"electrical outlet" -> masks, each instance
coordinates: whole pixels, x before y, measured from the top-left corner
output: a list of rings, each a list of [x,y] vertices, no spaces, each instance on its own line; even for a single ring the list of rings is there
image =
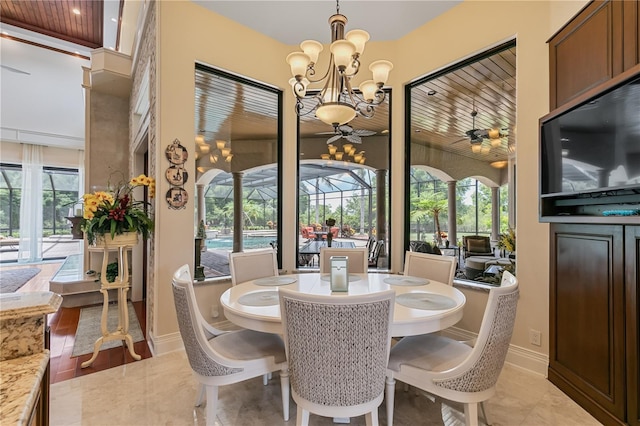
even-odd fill
[[[541,332],[536,330],[530,329],[529,334],[530,345],[531,344],[537,346],[541,346]]]
[[[217,318],[219,316],[219,312],[217,307],[216,305],[212,305],[211,308],[211,313],[210,313],[212,318]]]

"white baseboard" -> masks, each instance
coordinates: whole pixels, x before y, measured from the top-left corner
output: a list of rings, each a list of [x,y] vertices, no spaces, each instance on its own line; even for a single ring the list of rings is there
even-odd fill
[[[510,344],[507,355],[506,362],[531,372],[547,377],[547,375],[549,360],[547,355],[524,348]],[[443,335],[459,340],[471,340],[476,338],[478,334],[454,327],[450,327],[442,332]]]
[[[510,345],[507,355],[506,362],[526,370],[546,377],[549,361],[547,355],[514,345]],[[183,349],[183,342],[179,332],[173,333],[161,336],[154,336],[151,332],[148,343],[153,355],[156,356]],[[441,332],[444,335],[459,340],[471,340],[476,338],[478,334],[454,327],[451,327]]]
[[[153,356],[159,356],[174,351],[183,349],[184,345],[181,336],[179,332],[175,332],[161,336],[156,336],[152,334],[154,333],[149,333],[148,344],[152,352]]]

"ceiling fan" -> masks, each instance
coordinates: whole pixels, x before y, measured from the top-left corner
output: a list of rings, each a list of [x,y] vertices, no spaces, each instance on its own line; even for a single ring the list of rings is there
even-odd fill
[[[377,133],[374,131],[362,129],[354,129],[348,125],[341,125],[336,128],[335,135],[327,140],[327,144],[331,144],[337,141],[342,138],[346,139],[348,142],[360,144],[362,141],[361,137],[366,136],[371,136]]]
[[[485,138],[492,139],[499,139],[506,136],[502,131],[503,129],[475,129],[475,118],[479,112],[475,109],[471,111],[472,121],[472,129],[465,131],[466,137],[457,140],[451,143],[451,145],[464,141],[468,141],[472,144],[480,144]]]

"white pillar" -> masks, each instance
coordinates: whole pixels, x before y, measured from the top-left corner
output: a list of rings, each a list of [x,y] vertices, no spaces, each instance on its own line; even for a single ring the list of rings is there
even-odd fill
[[[242,185],[243,179],[243,172],[232,172],[233,180],[234,207],[233,222],[233,252],[243,252],[243,191]]]

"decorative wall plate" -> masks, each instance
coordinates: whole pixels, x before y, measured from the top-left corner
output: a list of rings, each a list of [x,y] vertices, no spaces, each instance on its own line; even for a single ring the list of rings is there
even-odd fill
[[[185,184],[188,180],[188,172],[181,167],[175,166],[170,166],[166,171],[166,177],[169,183],[176,186],[181,186]]]
[[[170,208],[177,209],[184,208],[188,201],[188,194],[186,190],[179,187],[175,187],[168,190],[166,194],[166,199],[169,204]]]
[[[181,145],[179,140],[175,139],[172,144],[168,146],[165,152],[167,158],[171,163],[176,165],[180,165],[185,163],[188,157],[188,153],[186,149]]]

